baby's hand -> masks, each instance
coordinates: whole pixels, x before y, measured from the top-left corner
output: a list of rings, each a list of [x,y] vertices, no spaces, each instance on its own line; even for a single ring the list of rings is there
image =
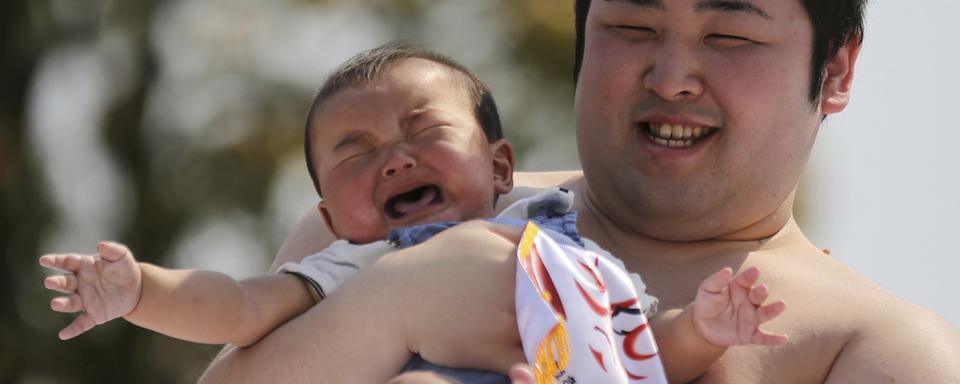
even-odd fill
[[[97,247],[99,255],[55,254],[42,256],[39,261],[42,266],[67,272],[67,274],[47,277],[44,282],[45,288],[68,294],[51,300],[51,309],[58,312],[80,314],[73,322],[58,333],[59,338],[65,340],[75,337],[98,325],[113,319],[127,315],[135,308],[140,298],[142,281],[140,268],[130,251],[124,245],[108,242],[100,242]]]
[[[787,307],[783,301],[762,305],[769,295],[765,285],[754,286],[758,279],[760,272],[756,267],[751,267],[734,277],[732,269],[725,268],[704,280],[700,285],[693,307],[693,320],[695,329],[705,340],[714,345],[719,346],[747,345],[751,344],[771,346],[784,345],[788,339],[786,335],[771,334],[759,329],[760,325],[778,317]]]

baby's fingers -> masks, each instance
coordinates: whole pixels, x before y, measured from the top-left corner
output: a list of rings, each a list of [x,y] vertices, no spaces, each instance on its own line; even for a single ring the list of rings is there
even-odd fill
[[[779,301],[774,303],[761,307],[757,310],[757,318],[758,324],[762,324],[767,322],[777,317],[785,311],[786,305],[784,301]]]
[[[87,313],[81,313],[76,319],[58,333],[58,337],[62,340],[67,340],[75,337],[93,328],[96,324],[93,318]]]
[[[98,243],[97,248],[100,256],[109,261],[116,261],[121,259],[126,255],[131,253],[127,247],[121,244],[114,242],[105,241]]]
[[[89,256],[85,256],[76,254],[52,254],[42,256],[39,260],[40,265],[49,268],[70,272],[74,272],[80,269],[84,264]]]
[[[759,285],[751,289],[748,294],[749,300],[753,305],[758,306],[762,304],[769,296],[769,292],[765,285]]]
[[[63,296],[52,299],[50,305],[51,309],[57,312],[66,313],[75,313],[83,310],[82,301],[79,295],[75,294],[67,296]]]
[[[743,271],[742,271],[736,275],[735,280],[740,287],[748,288],[754,285],[757,281],[759,277],[760,273],[759,269],[756,267],[751,267]]]
[[[49,276],[44,281],[45,288],[63,293],[74,293],[78,287],[78,281],[75,275],[71,274],[65,274],[67,275]]]
[[[706,278],[700,285],[700,289],[708,293],[714,294],[718,294],[724,291],[724,290],[730,282],[733,277],[733,272],[731,268],[727,267]]]
[[[770,334],[758,329],[754,334],[752,340],[752,344],[758,345],[771,346],[776,346],[785,345],[789,339],[787,335],[777,334]]]

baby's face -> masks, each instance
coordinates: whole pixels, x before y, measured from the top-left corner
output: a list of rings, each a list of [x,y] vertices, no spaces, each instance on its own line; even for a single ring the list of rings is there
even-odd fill
[[[509,192],[512,169],[512,151],[504,141],[488,143],[476,118],[467,94],[453,73],[444,66],[423,59],[408,59],[396,65],[371,84],[349,87],[338,92],[323,102],[313,114],[313,151],[310,155],[317,172],[324,197],[321,208],[338,237],[361,243],[382,239],[394,228],[429,222],[460,220],[488,217],[493,214],[494,194]],[[504,166],[504,145],[509,152],[508,166]]]

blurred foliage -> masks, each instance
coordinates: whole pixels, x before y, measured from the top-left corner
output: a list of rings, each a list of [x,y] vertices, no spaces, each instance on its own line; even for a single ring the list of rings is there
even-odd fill
[[[364,50],[392,38],[411,38],[459,59],[471,52],[473,41],[464,41],[458,53],[441,39],[446,32],[429,29],[459,23],[442,19],[460,14],[485,28],[498,25],[499,31],[459,31],[479,38],[488,32],[491,56],[464,62],[490,81],[501,104],[508,136],[516,142],[520,158],[539,141],[555,136],[573,140],[568,119],[571,113],[572,3],[552,0],[448,1],[405,0],[232,2],[212,0],[206,1],[8,0],[0,3],[0,42],[3,58],[0,62],[0,231],[3,266],[0,270],[0,382],[23,383],[60,382],[114,382],[165,383],[194,381],[219,347],[179,342],[117,320],[69,342],[58,341],[55,333],[71,319],[47,309],[52,294],[42,289],[43,272],[35,262],[42,251],[90,251],[97,236],[110,236],[129,245],[142,261],[172,266],[174,250],[203,218],[240,212],[254,219],[249,233],[259,247],[254,253],[263,255],[257,266],[268,262],[288,228],[309,205],[296,205],[278,215],[274,196],[284,165],[302,161],[302,124],[313,90],[320,85],[282,79],[283,69],[271,75],[255,64],[236,60],[256,45],[245,40],[232,47],[233,39],[258,39],[261,32],[284,26],[294,10],[313,9],[318,17],[349,9],[361,9],[388,36],[352,51]],[[66,47],[81,47],[106,64],[105,109],[94,120],[94,139],[100,141],[116,182],[103,181],[103,194],[76,186],[76,202],[113,196],[91,211],[107,218],[98,221],[70,215],[73,200],[54,193],[55,185],[70,196],[71,185],[58,184],[87,177],[70,170],[49,171],[58,166],[43,140],[69,140],[81,124],[57,126],[53,134],[40,134],[35,116],[54,116],[63,111],[46,109],[35,95],[74,92],[77,88],[43,89],[38,85],[42,66]],[[182,50],[183,61],[171,64],[164,43],[187,50],[197,43],[207,69],[176,78],[178,68],[195,69],[197,58]],[[207,83],[240,85],[211,95],[209,104],[188,101],[177,107],[176,101],[195,96]],[[168,24],[178,6],[185,19],[205,8],[195,29],[172,27]],[[298,176],[298,202],[315,200],[301,163]],[[118,70],[113,69],[109,48],[118,34],[126,53]],[[334,41],[351,37],[349,31],[310,42],[322,53]],[[84,142],[57,142],[55,146],[82,154],[100,149],[71,147]],[[535,102],[545,118],[530,117]],[[210,118],[177,120],[193,113]],[[80,106],[86,100],[81,92],[75,99]],[[305,59],[319,57],[306,52],[301,57]],[[87,233],[77,240],[70,234]],[[245,14],[249,20],[230,18]],[[276,229],[278,220],[288,227]]]

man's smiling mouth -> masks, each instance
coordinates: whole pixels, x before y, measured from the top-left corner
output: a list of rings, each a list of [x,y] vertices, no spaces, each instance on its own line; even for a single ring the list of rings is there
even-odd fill
[[[386,214],[390,219],[397,220],[402,219],[408,216],[422,211],[434,205],[442,203],[444,200],[442,190],[435,185],[424,185],[399,194],[388,199],[384,209]]]
[[[660,123],[645,122],[640,124],[644,131],[652,141],[658,145],[673,148],[686,148],[692,146],[698,141],[712,135],[718,129],[709,127],[675,125]]]

